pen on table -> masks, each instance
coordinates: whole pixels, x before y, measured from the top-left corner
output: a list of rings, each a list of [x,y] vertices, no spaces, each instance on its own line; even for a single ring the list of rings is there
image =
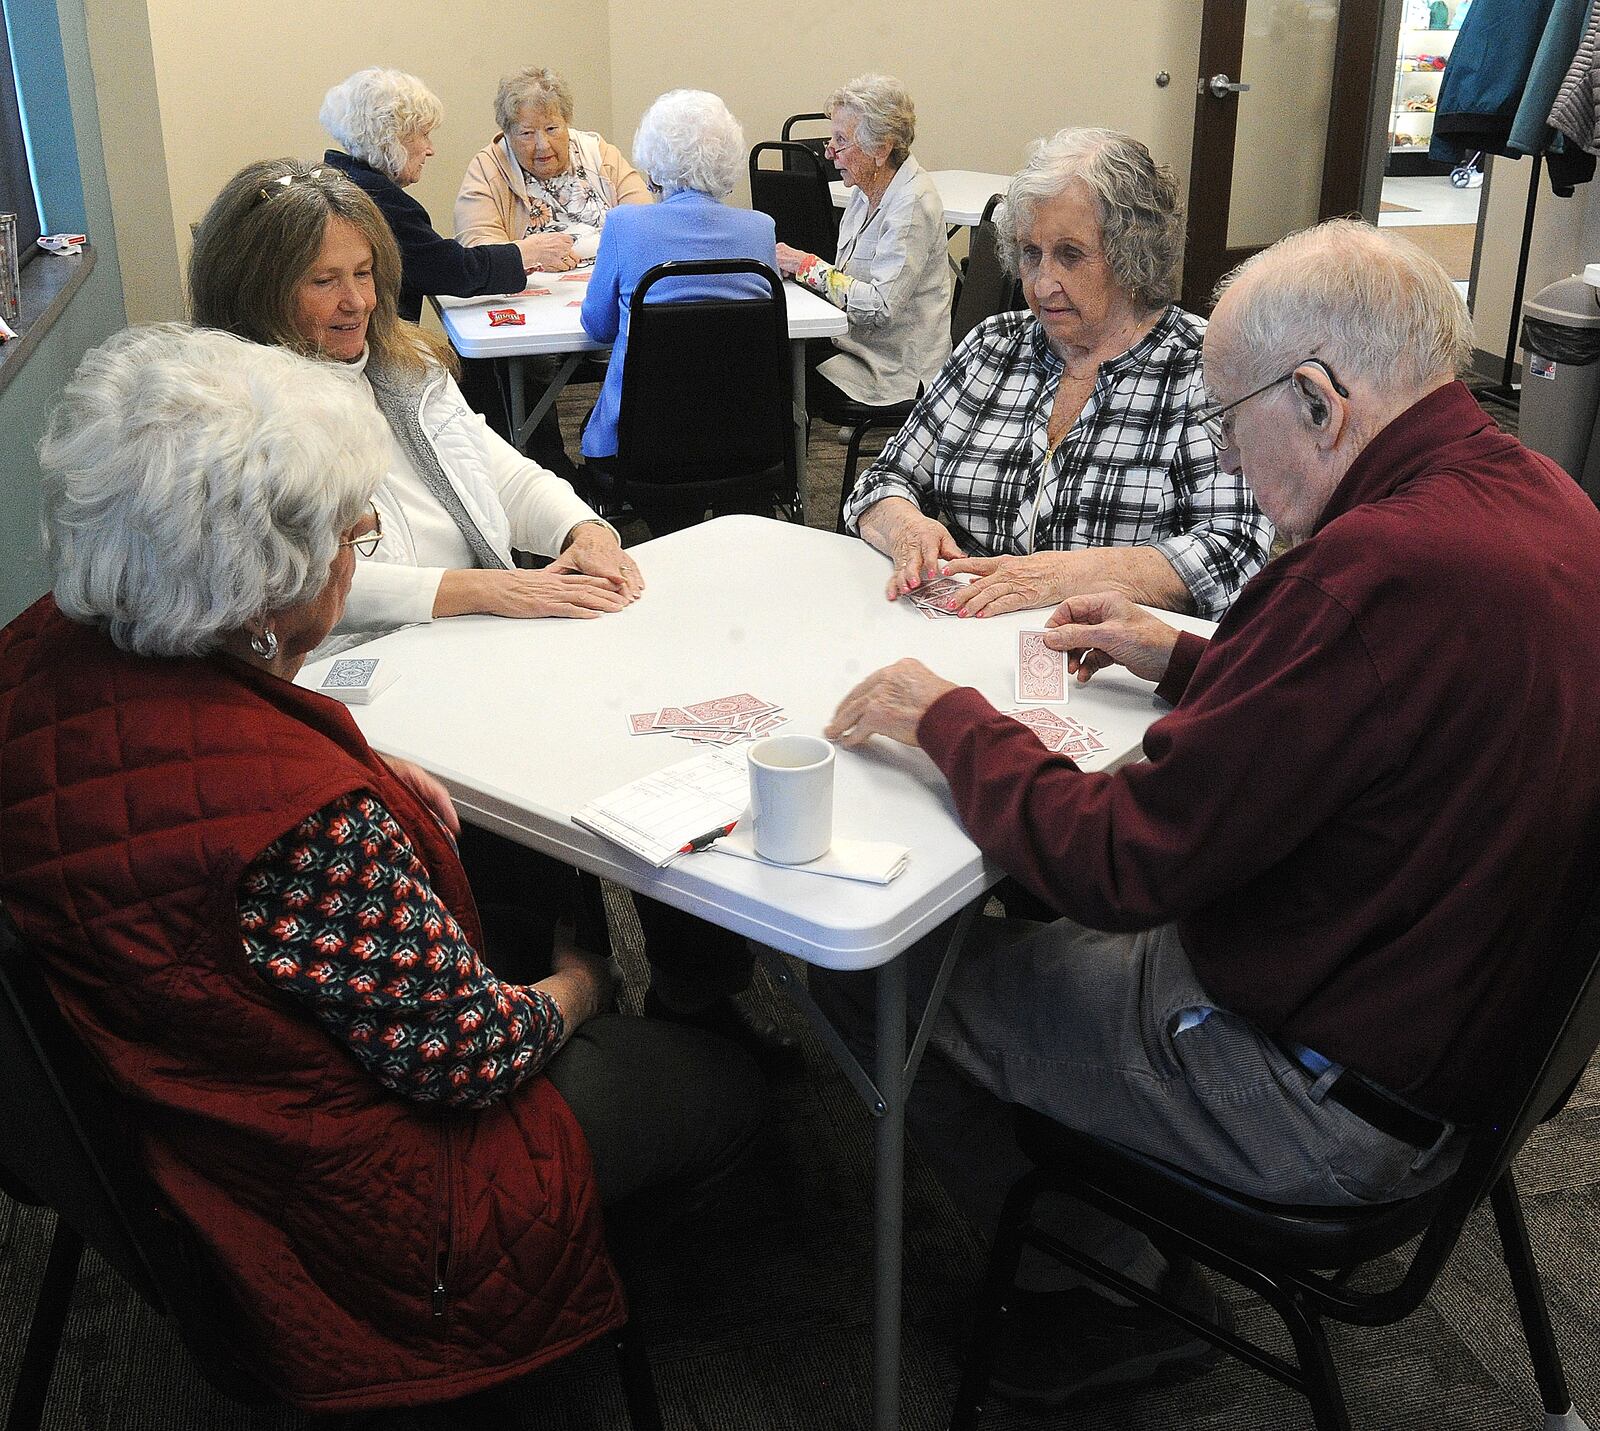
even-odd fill
[[[718,839],[730,833],[735,827],[738,821],[731,821],[725,825],[717,827],[706,833],[691,839],[679,849],[678,854],[694,852],[702,850],[708,847]]]

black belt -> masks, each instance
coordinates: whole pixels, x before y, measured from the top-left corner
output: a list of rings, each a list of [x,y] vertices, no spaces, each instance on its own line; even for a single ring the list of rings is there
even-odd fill
[[[1447,1130],[1447,1124],[1406,1105],[1383,1089],[1347,1069],[1341,1072],[1326,1091],[1325,1097],[1342,1106],[1381,1132],[1421,1149],[1431,1148]],[[1307,1066],[1290,1050],[1285,1050],[1312,1079],[1319,1076],[1316,1070]]]

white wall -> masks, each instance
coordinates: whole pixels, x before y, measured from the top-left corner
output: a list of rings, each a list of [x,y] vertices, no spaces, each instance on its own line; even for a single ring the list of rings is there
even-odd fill
[[[579,125],[599,130],[627,151],[640,113],[664,89],[689,84],[725,96],[751,139],[775,138],[787,114],[819,108],[831,87],[874,67],[900,75],[919,104],[918,157],[929,167],[1009,171],[1020,164],[1027,141],[1069,123],[1108,124],[1137,134],[1187,183],[1201,9],[1197,0],[1058,0],[1050,5],[960,0],[859,0],[843,12],[813,12],[768,0],[550,0],[527,20],[481,0],[423,4],[416,0],[352,0],[335,11],[309,0],[274,0],[227,8],[196,0],[87,0],[96,79],[109,119],[107,164],[117,224],[135,240],[121,248],[130,315],[142,319],[181,314],[180,267],[189,250],[189,229],[226,179],[246,161],[288,154],[315,158],[327,145],[315,117],[325,89],[359,67],[380,62],[419,74],[442,97],[447,117],[434,137],[438,152],[414,193],[446,231],[465,164],[492,132],[492,97],[499,75],[524,64],[547,63],[564,73],[576,91]],[[1507,160],[1492,190],[1479,288],[1479,346],[1493,352],[1503,343],[1525,186]],[[1562,201],[1543,195],[1531,288],[1570,270],[1580,249],[1600,257],[1583,232],[1592,200]],[[1166,89],[1153,83],[1159,70],[1173,76]]]
[[[449,232],[454,198],[470,157],[493,135],[493,95],[500,75],[528,64],[548,64],[563,73],[576,92],[578,124],[605,129],[610,125],[610,74],[603,12],[599,6],[558,0],[524,12],[479,0],[423,4],[408,0],[349,0],[334,6],[312,0],[281,0],[225,6],[206,0],[147,0],[176,252],[186,258],[191,227],[227,179],[248,161],[284,156],[318,158],[330,142],[316,121],[325,91],[355,70],[379,63],[416,73],[442,99],[446,118],[433,137],[437,151],[414,192],[441,231]]]

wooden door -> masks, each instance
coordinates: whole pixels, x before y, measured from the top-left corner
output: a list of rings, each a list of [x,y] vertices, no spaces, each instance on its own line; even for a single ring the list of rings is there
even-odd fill
[[[1328,217],[1360,212],[1375,87],[1393,68],[1392,57],[1381,54],[1383,0],[1204,0],[1188,203],[1182,303],[1194,312],[1209,312],[1213,287],[1223,274],[1276,239]]]

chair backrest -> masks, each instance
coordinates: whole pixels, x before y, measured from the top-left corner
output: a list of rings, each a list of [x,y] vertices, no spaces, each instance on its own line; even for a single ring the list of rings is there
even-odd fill
[[[140,1165],[131,1143],[126,1112],[63,1017],[43,977],[37,952],[23,939],[7,913],[0,908],[0,1186],[23,1202],[50,1207],[132,1285],[143,1299],[174,1322],[208,1379],[223,1392],[248,1402],[269,1399],[260,1384],[241,1367],[223,1342],[223,1297],[190,1235],[164,1211],[162,1199]]]
[[[793,132],[797,125],[813,123],[829,124],[829,117],[820,111],[789,116],[784,122],[780,134],[780,141],[799,143],[813,150],[822,161],[825,172],[830,182],[841,178],[841,172],[825,152],[829,136],[796,136]]]
[[[982,321],[1001,312],[1025,308],[1018,280],[1004,269],[999,259],[997,230],[992,215],[1002,199],[999,194],[990,198],[977,225],[971,230],[966,272],[952,309],[952,343],[957,344]]]
[[[674,500],[709,497],[734,485],[758,486],[789,500],[796,490],[791,375],[785,298],[781,277],[760,261],[741,259],[668,262],[649,269],[632,293],[618,425],[617,477],[626,499],[641,507],[653,496]],[[730,276],[743,276],[749,297],[706,297],[706,291],[728,290]]]
[[[833,204],[823,159],[804,143],[766,141],[755,145],[749,153],[749,176],[752,207],[773,217],[779,241],[832,262],[836,255],[840,212]],[[764,155],[778,155],[782,168],[762,167],[761,160]]]
[[[1539,1005],[1526,1022],[1524,1034],[1501,1083],[1502,1090],[1472,1134],[1461,1165],[1442,1200],[1437,1215],[1406,1274],[1403,1292],[1429,1286],[1471,1213],[1509,1167],[1536,1126],[1559,1110],[1600,1046],[1600,880],[1573,899],[1564,942],[1550,953],[1551,977]]]

